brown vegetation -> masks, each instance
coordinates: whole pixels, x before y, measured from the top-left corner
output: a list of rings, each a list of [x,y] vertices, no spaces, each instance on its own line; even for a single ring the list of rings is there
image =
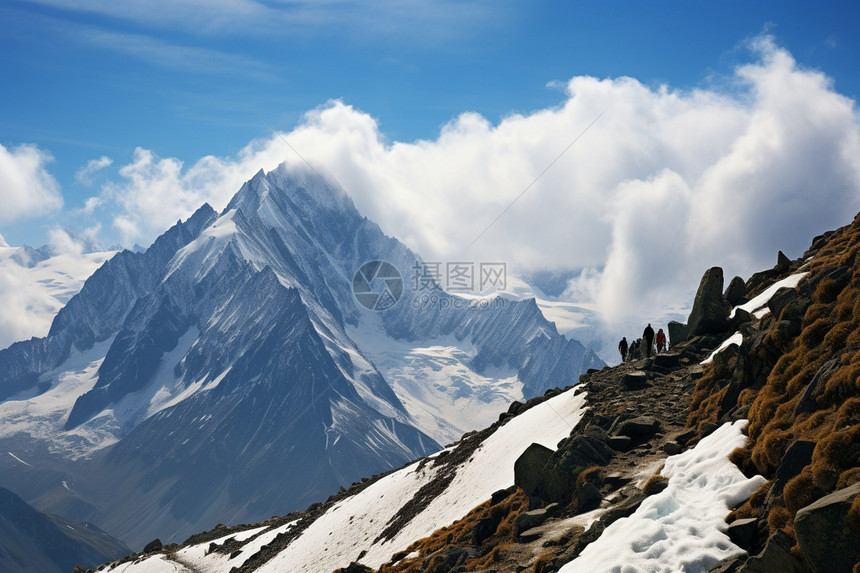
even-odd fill
[[[758,326],[765,334],[757,347],[750,349],[747,359],[773,365],[766,377],[740,392],[738,406],[749,406],[748,445],[731,453],[731,460],[747,474],[758,472],[772,479],[788,448],[798,439],[816,442],[811,463],[786,483],[779,485],[781,495],[770,500],[767,522],[771,532],[780,529],[792,534],[794,516],[798,510],[826,494],[860,481],[858,462],[860,455],[860,273],[854,272],[860,245],[860,220],[859,216],[854,223],[815,243],[814,256],[804,269],[810,272],[798,288],[808,291],[804,305],[786,306],[779,317],[765,316]],[[705,422],[716,422],[733,366],[724,362],[707,366],[694,393],[687,424],[699,431]],[[745,517],[758,517],[767,508],[765,498],[775,482],[770,481],[729,516],[729,520]],[[792,321],[800,326],[797,331],[787,327]]]
[[[475,508],[459,521],[435,531],[431,536],[417,541],[396,557],[394,561],[381,567],[378,573],[427,573],[448,571],[448,555],[445,551],[458,547],[474,548],[476,555],[465,560],[464,565],[471,570],[479,570],[487,567],[498,561],[514,540],[514,522],[521,513],[529,509],[527,496],[520,489],[492,507],[488,500]],[[477,546],[474,542],[473,533],[481,520],[486,518],[498,520],[498,524],[493,534]],[[401,557],[415,552],[419,555],[406,559]]]

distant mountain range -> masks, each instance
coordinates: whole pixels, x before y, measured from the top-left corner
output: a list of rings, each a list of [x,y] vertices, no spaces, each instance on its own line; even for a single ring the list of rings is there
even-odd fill
[[[546,389],[574,383],[581,373],[604,364],[593,352],[560,334],[532,300],[456,296],[441,289],[419,257],[358,213],[348,196],[313,172],[283,166],[248,181],[220,214],[207,205],[167,231],[143,252],[121,251],[99,268],[57,314],[46,337],[15,343],[0,352],[0,453],[0,482],[44,511],[91,521],[136,547],[156,537],[174,541],[213,524],[251,521],[302,508],[363,477],[397,467],[493,420],[515,400],[541,395]],[[422,288],[411,280],[419,269]]]
[[[0,487],[0,570],[19,573],[69,573],[78,565],[93,568],[106,561],[123,557],[129,553],[130,549],[91,524],[74,522],[59,517],[38,512],[9,490]]]

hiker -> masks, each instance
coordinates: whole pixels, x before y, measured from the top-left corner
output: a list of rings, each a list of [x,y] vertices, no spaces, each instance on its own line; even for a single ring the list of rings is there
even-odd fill
[[[627,357],[629,361],[633,361],[641,358],[640,345],[641,347],[641,339],[635,339],[629,346]]]
[[[628,344],[624,336],[618,345],[618,349],[621,355],[621,362],[625,362],[627,358]]]
[[[652,346],[654,339],[654,331],[649,322],[648,324],[643,332],[643,336],[645,343],[645,356],[650,358]]]
[[[663,353],[666,349],[666,337],[664,332],[661,327],[656,334],[656,339],[657,353]]]

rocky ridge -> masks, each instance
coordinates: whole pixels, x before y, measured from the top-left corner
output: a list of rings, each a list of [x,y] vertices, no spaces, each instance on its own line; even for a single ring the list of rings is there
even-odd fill
[[[860,217],[851,225],[816,238],[804,257],[791,262],[780,252],[776,266],[744,280],[735,276],[724,292],[722,270],[716,267],[705,272],[688,324],[670,324],[671,351],[583,374],[577,392],[584,392],[588,410],[555,450],[536,444],[528,447],[514,463],[514,484],[464,514],[463,518],[402,549],[376,571],[357,561],[337,571],[344,573],[444,572],[556,572],[574,559],[612,523],[633,513],[646,498],[665,489],[667,480],[658,473],[667,457],[689,449],[726,422],[749,418],[748,443],[729,457],[747,475],[760,474],[769,480],[725,518],[728,537],[748,553],[704,566],[713,572],[806,571],[860,571],[860,361],[860,273],[855,273],[860,245]],[[320,506],[289,516],[299,524],[268,550],[274,553],[321,513]],[[513,403],[493,429],[519,415],[540,399],[528,404]],[[475,433],[467,435],[452,449],[452,455],[469,456],[470,436],[476,444]],[[338,495],[348,497],[376,480],[368,480]],[[235,571],[255,571],[259,564],[251,558]]]

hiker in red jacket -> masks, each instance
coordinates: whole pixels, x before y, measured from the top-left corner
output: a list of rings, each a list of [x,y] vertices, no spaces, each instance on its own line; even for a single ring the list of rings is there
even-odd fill
[[[661,327],[656,334],[656,341],[657,353],[663,353],[666,349],[666,337],[664,332]]]

